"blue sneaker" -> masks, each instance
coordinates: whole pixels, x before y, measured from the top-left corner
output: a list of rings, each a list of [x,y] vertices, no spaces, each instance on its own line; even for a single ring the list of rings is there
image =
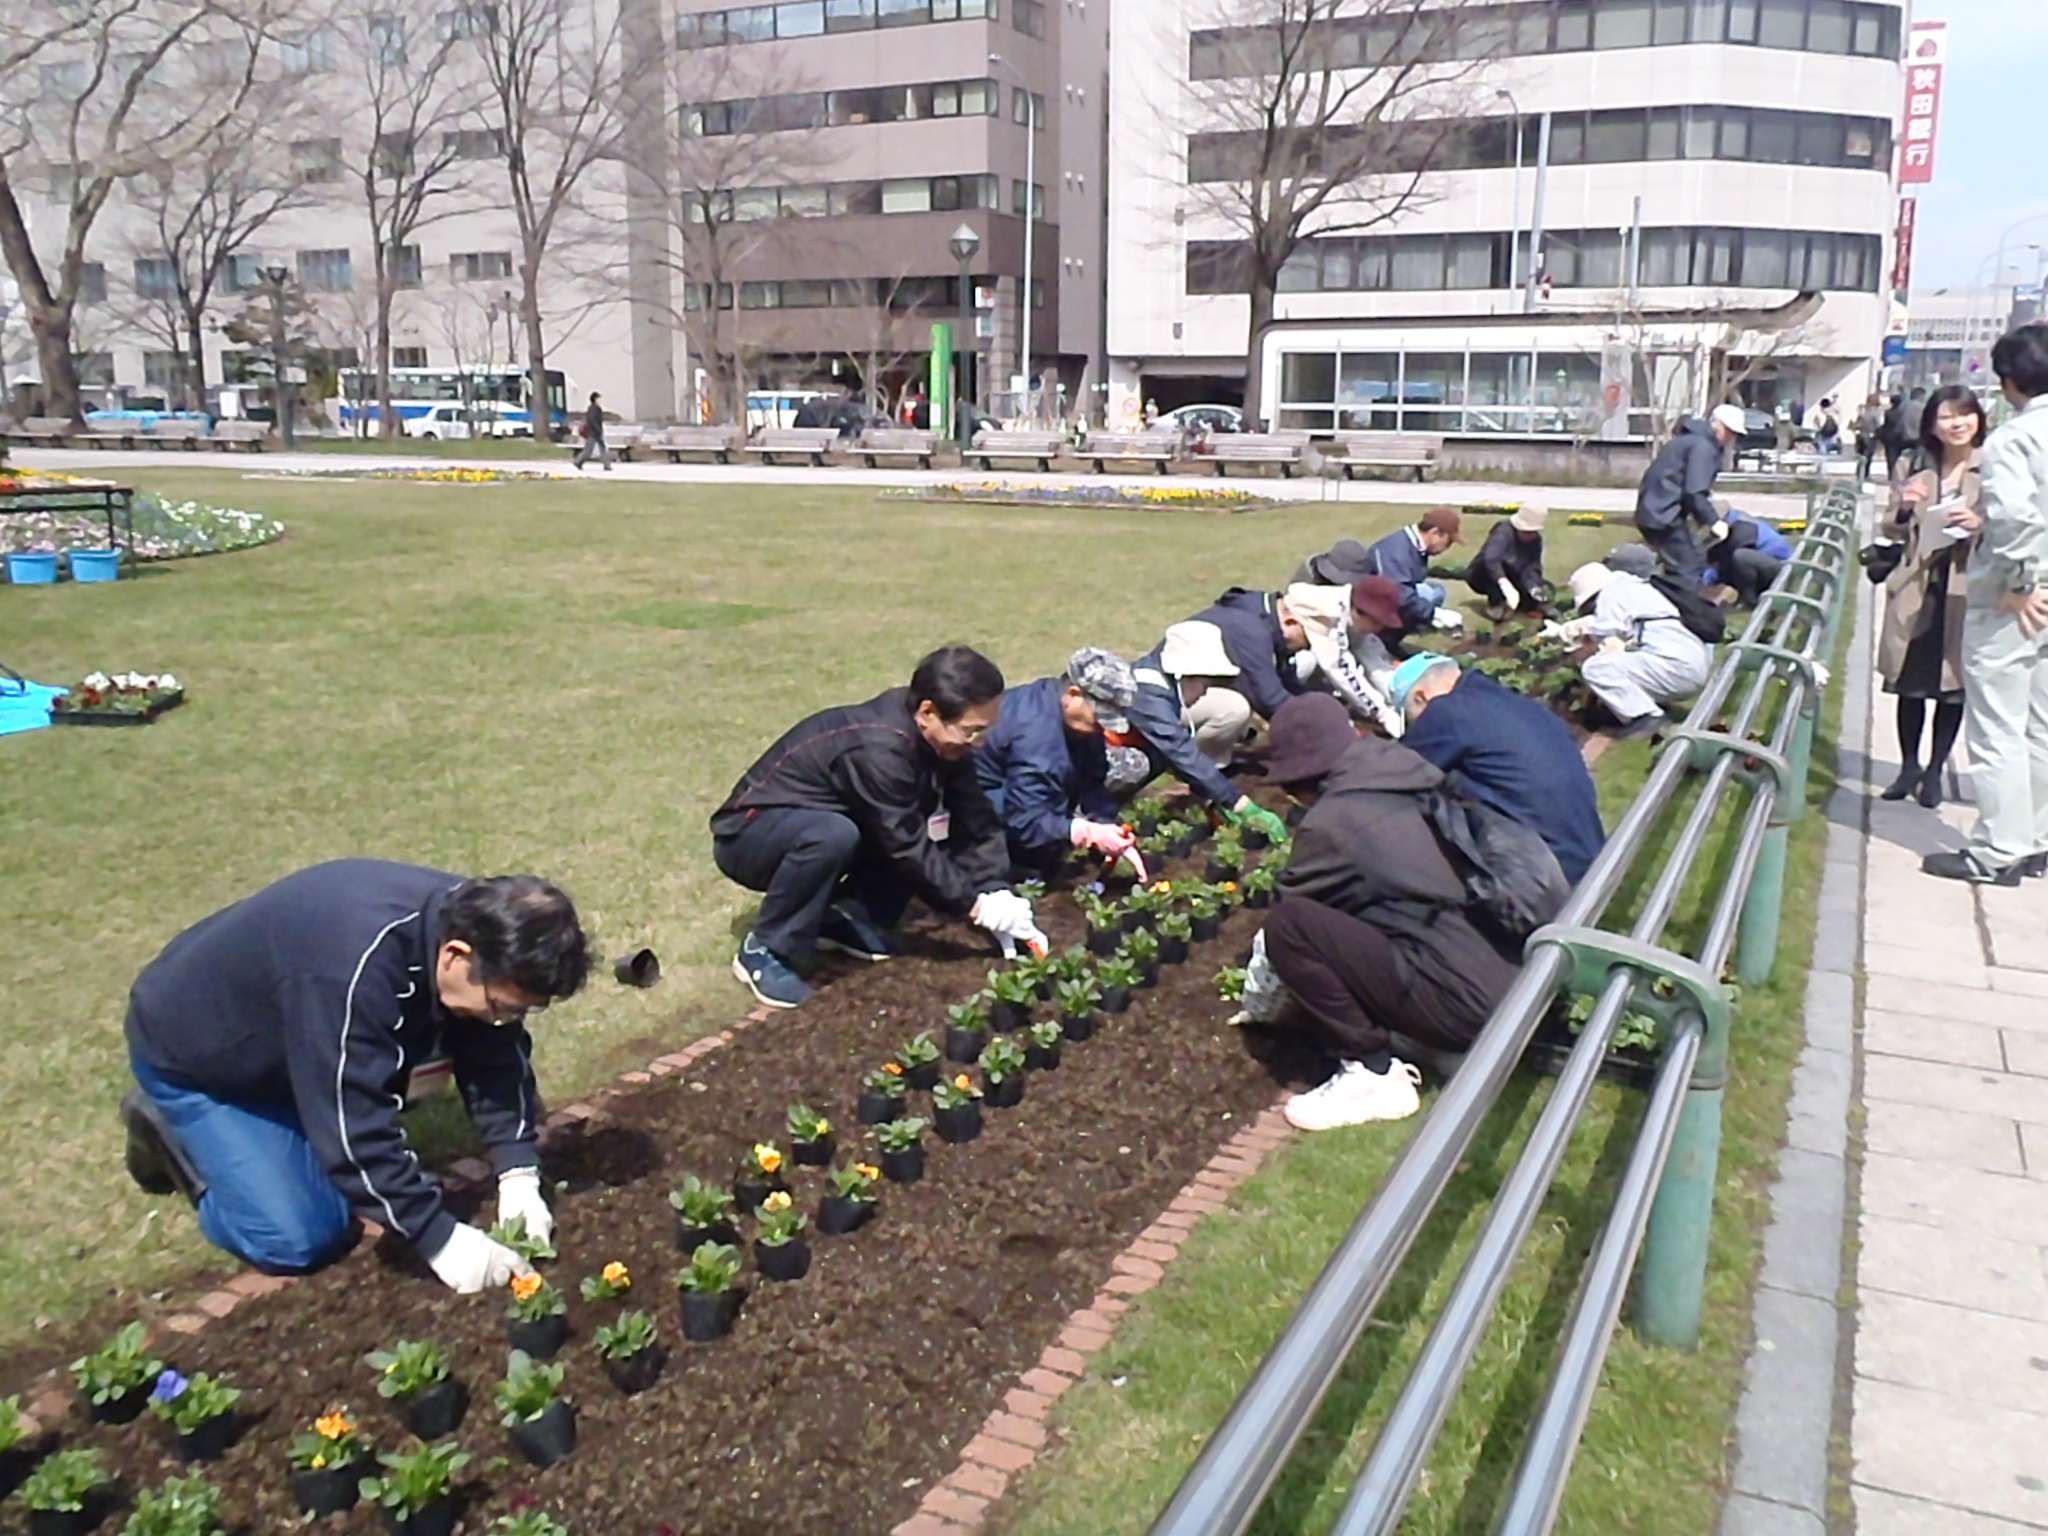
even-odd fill
[[[750,931],[744,939],[731,967],[733,973],[763,1006],[778,1009],[795,1009],[809,998],[812,990],[795,970],[760,943]]]
[[[828,912],[820,928],[817,941],[819,947],[840,952],[862,961],[879,962],[891,958],[899,952],[896,943],[881,930],[842,907],[834,906]]]

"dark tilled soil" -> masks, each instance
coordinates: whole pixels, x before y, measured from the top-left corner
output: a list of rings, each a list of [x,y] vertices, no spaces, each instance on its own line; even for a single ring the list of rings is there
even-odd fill
[[[982,1140],[956,1149],[929,1137],[929,1177],[919,1186],[885,1186],[879,1219],[849,1238],[810,1236],[816,1257],[807,1280],[777,1285],[747,1274],[751,1293],[732,1337],[711,1346],[683,1343],[671,1276],[679,1264],[667,1192],[685,1171],[726,1179],[750,1142],[785,1142],[784,1109],[799,1098],[826,1112],[847,1146],[858,1078],[921,1028],[942,1037],[943,1007],[979,987],[989,951],[969,928],[929,918],[913,925],[904,958],[837,976],[805,1010],[746,1030],[686,1079],[664,1079],[617,1101],[553,1152],[562,1256],[547,1271],[571,1298],[566,1391],[579,1413],[580,1447],[568,1461],[539,1473],[514,1460],[490,1399],[505,1362],[503,1295],[455,1299],[400,1252],[348,1263],[240,1310],[169,1352],[180,1370],[217,1372],[245,1389],[250,1426],[212,1475],[226,1491],[231,1527],[250,1536],[282,1530],[293,1520],[285,1444],[330,1405],[346,1404],[383,1448],[407,1443],[362,1356],[403,1337],[444,1344],[475,1398],[457,1439],[470,1452],[463,1533],[481,1533],[502,1510],[538,1503],[583,1536],[865,1536],[904,1520],[1070,1313],[1091,1299],[1113,1259],[1227,1138],[1307,1064],[1254,1059],[1262,1043],[1226,1026],[1212,976],[1244,955],[1260,915],[1239,911],[1213,940],[1048,1073],[1034,1073],[1020,1108],[992,1112]],[[605,1380],[589,1335],[619,1307],[582,1303],[577,1283],[614,1258],[631,1267],[634,1303],[654,1314],[670,1357],[659,1385],[629,1401]],[[162,1426],[147,1418],[124,1429],[67,1424],[63,1443],[99,1445],[130,1491],[176,1471]],[[1056,894],[1041,904],[1042,920],[1060,945],[1081,937],[1072,902]],[[791,1170],[800,1204],[815,1208],[823,1172]],[[364,1534],[382,1527],[361,1507],[326,1528]]]

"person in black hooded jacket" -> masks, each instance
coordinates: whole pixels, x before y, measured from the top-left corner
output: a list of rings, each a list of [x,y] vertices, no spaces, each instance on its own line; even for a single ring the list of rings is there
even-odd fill
[[[1399,1034],[1434,1049],[1461,1051],[1471,1044],[1519,971],[1517,949],[1489,936],[1469,917],[1465,885],[1423,813],[1422,797],[1443,785],[1444,775],[1409,747],[1376,737],[1358,738],[1341,703],[1324,694],[1291,701],[1273,720],[1269,776],[1286,784],[1296,799],[1312,801],[1297,832],[1279,883],[1281,898],[1263,928],[1264,953],[1275,973],[1324,1033],[1342,1063],[1337,1073],[1319,1087],[1294,1096],[1284,1109],[1291,1124],[1308,1131],[1407,1117],[1419,1109],[1418,1070],[1393,1056],[1390,1035]]]

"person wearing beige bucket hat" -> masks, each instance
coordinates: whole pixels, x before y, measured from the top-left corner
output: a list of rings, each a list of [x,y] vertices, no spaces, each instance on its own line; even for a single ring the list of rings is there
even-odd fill
[[[1544,534],[1550,511],[1539,504],[1524,504],[1493,526],[1468,567],[1465,581],[1484,603],[1488,617],[1497,620],[1509,611],[1540,614],[1550,589],[1543,570]]]

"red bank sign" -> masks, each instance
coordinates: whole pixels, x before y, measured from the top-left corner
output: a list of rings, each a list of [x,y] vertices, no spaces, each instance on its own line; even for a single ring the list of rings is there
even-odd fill
[[[1936,139],[1942,75],[1946,48],[1946,23],[1941,21],[1916,21],[1911,25],[1906,58],[1906,91],[1900,142],[1899,181],[1901,185],[1927,184],[1934,180]]]
[[[1900,296],[1910,292],[1914,242],[1917,218],[1917,198],[1905,197],[1899,200],[1898,219],[1895,234],[1895,261],[1892,278],[1892,291]]]

